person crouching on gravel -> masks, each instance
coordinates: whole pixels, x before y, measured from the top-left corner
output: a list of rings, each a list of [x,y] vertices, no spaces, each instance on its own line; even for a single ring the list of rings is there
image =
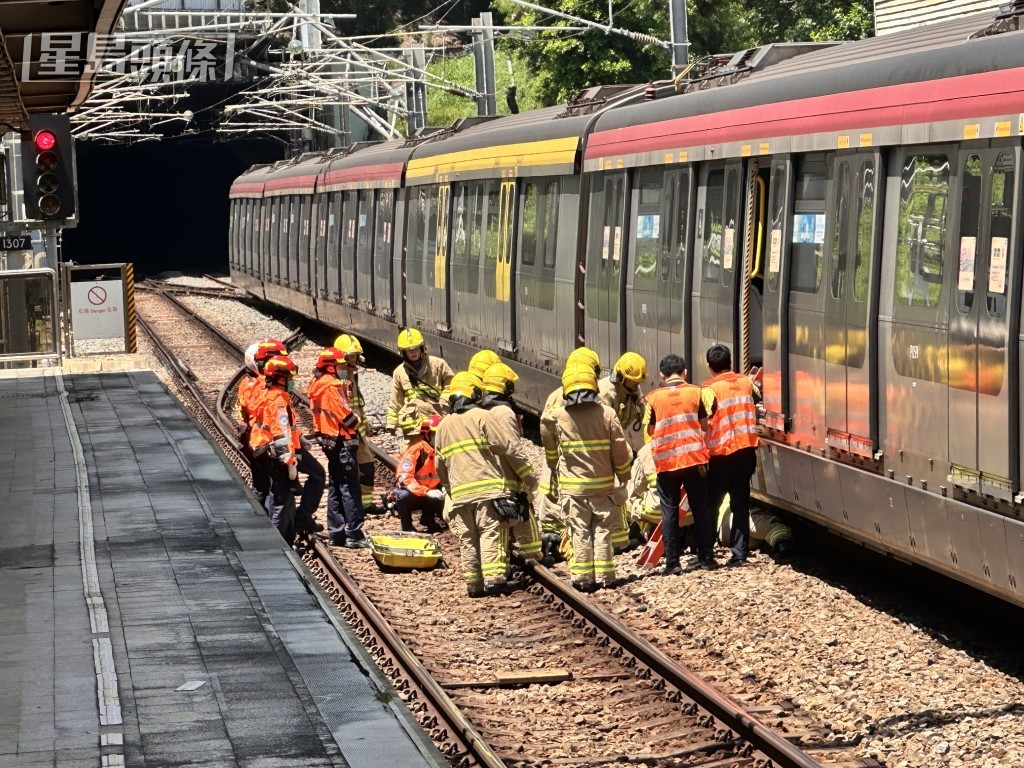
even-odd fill
[[[397,464],[396,486],[393,496],[403,531],[411,532],[415,530],[412,523],[412,511],[421,511],[421,523],[430,533],[442,530],[437,522],[443,511],[445,498],[437,472],[435,451],[432,444],[434,433],[441,421],[438,416],[432,416],[422,422],[414,433],[407,433],[408,443]]]

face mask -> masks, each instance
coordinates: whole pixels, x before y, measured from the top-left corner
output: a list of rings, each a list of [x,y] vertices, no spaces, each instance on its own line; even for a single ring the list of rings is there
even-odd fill
[[[343,369],[337,372],[337,377],[341,380],[345,380],[349,378],[349,372]]]
[[[287,381],[286,390],[290,393],[294,391],[295,382],[294,379],[290,377]]]

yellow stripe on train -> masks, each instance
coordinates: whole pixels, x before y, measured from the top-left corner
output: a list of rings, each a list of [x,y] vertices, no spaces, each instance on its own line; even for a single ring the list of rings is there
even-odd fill
[[[557,139],[495,146],[456,152],[424,158],[411,159],[408,163],[406,173],[407,179],[486,169],[573,164],[580,140],[578,136]]]

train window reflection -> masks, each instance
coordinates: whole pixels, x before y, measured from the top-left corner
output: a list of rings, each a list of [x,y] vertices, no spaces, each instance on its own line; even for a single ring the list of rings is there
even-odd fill
[[[523,200],[523,205],[521,261],[524,266],[534,266],[537,246],[538,210],[538,187],[536,183],[530,182],[525,185]]]
[[[974,298],[976,265],[980,231],[982,180],[982,165],[980,157],[976,154],[972,154],[966,159],[962,180],[959,246],[957,281],[956,306],[959,313],[964,314],[968,313],[973,305]]]
[[[993,166],[991,178],[989,217],[989,272],[986,304],[988,313],[991,317],[1002,317],[1006,308],[1007,279],[1009,267],[1009,247],[1014,204],[1015,176],[1015,165],[1012,153],[1002,152],[998,156]]]
[[[708,175],[705,198],[705,215],[703,231],[703,264],[702,277],[705,282],[718,282],[722,263],[723,215],[722,211],[725,175],[723,170],[713,170]]]
[[[557,181],[550,181],[546,186],[544,197],[544,210],[543,225],[539,232],[544,248],[542,263],[544,267],[549,269],[554,268],[556,261],[557,229],[559,194],[559,185]]]
[[[854,258],[853,293],[855,302],[864,302],[867,297],[873,239],[872,231],[874,208],[874,170],[872,161],[866,161],[860,171],[857,185],[858,195],[858,209],[856,249]]]
[[[833,298],[841,298],[843,293],[843,287],[846,265],[846,250],[849,233],[849,214],[850,178],[849,161],[841,161],[837,172],[835,219],[831,256],[832,264],[830,285]]]
[[[933,308],[939,306],[942,290],[948,205],[949,161],[945,155],[914,155],[906,158],[902,172],[896,264],[895,294],[897,303],[906,306]]]
[[[770,214],[770,221],[768,271],[768,287],[771,292],[777,292],[779,287],[779,277],[781,270],[781,265],[784,235],[784,217],[786,198],[786,165],[782,163],[776,163],[772,171],[769,208]]]

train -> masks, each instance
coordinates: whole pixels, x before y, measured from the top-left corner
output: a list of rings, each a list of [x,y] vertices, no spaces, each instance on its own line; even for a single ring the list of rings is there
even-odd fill
[[[654,387],[659,359],[669,352],[683,353],[695,383],[710,376],[703,355],[714,342],[729,345],[738,371],[763,367],[762,439],[754,492],[762,501],[808,518],[871,548],[929,568],[1024,606],[1024,496],[1022,492],[1021,159],[1024,131],[1024,10],[1019,2],[996,12],[861,41],[832,44],[775,44],[715,58],[673,83],[591,89],[567,105],[496,118],[476,117],[406,140],[363,144],[251,168],[231,186],[230,269],[233,281],[259,297],[392,349],[401,326],[422,330],[430,350],[460,367],[480,348],[494,348],[520,372],[517,400],[536,411],[556,385],[567,353],[582,343],[596,350],[608,367],[627,349],[649,360]]]

